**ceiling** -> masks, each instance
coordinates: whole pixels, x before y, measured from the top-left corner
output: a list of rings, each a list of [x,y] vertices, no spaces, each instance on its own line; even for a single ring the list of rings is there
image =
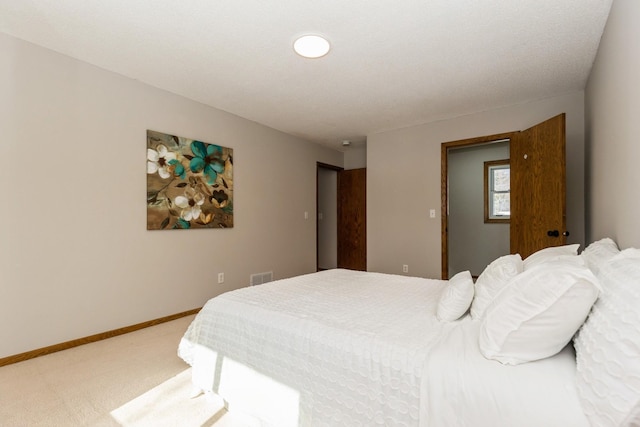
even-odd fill
[[[342,139],[362,143],[371,134],[543,98],[584,89],[608,15],[612,0],[214,0],[0,0],[0,31],[72,57],[304,139],[342,149]],[[324,35],[333,46],[329,54],[319,59],[304,59],[293,52],[292,45],[296,37],[307,33]]]

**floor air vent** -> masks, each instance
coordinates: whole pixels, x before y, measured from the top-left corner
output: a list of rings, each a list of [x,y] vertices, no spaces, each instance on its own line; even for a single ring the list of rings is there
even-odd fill
[[[273,272],[266,272],[262,273],[250,274],[250,286],[258,285],[269,282],[273,280]]]

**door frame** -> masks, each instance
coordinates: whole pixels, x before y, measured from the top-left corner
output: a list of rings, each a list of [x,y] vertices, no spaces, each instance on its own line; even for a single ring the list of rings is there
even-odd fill
[[[441,144],[441,275],[443,280],[449,279],[448,266],[448,208],[449,204],[448,197],[448,158],[449,150],[454,149],[487,144],[500,140],[508,139],[513,141],[514,135],[518,132],[509,132],[505,133],[484,136],[467,139],[445,142]]]
[[[318,218],[319,210],[319,173],[320,169],[324,169],[334,171],[337,173],[344,170],[345,168],[321,162],[317,162],[316,173],[316,211],[315,215],[316,223],[316,271],[319,271],[319,250],[320,228]],[[337,187],[336,189],[336,195],[337,193]],[[336,249],[337,252],[337,246]]]

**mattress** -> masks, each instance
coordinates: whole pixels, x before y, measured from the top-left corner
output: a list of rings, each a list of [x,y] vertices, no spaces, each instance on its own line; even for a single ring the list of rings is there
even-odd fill
[[[431,346],[449,325],[436,321],[435,312],[438,299],[446,281],[337,269],[310,274],[226,293],[209,301],[190,325],[180,344],[179,355],[193,367],[193,382],[202,390],[217,393],[226,400],[230,410],[238,410],[260,418],[264,423],[276,426],[294,425],[415,426],[419,424],[421,379],[424,363]]]
[[[444,335],[432,349],[425,363],[422,389],[421,426],[473,427],[540,427],[588,427],[589,423],[581,408],[575,384],[576,366],[575,352],[571,344],[553,357],[517,365],[505,365],[482,356],[478,344],[478,338],[481,323],[466,317]]]

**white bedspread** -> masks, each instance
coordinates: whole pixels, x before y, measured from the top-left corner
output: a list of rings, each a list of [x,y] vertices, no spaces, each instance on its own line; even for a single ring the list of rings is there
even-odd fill
[[[226,293],[209,301],[191,324],[180,343],[179,355],[192,366],[193,381],[201,390],[217,393],[225,399],[230,410],[238,410],[259,418],[265,426],[343,426],[498,427],[502,426],[535,427],[543,426],[582,427],[589,425],[581,410],[574,387],[575,358],[571,347],[552,358],[516,366],[506,366],[483,357],[478,348],[479,323],[467,317],[455,322],[441,323],[435,317],[436,306],[445,281],[344,270],[329,270]]]
[[[193,381],[201,389],[218,393],[228,402],[230,409],[236,408],[253,415],[272,425],[418,426],[420,414],[420,389],[423,366],[431,345],[450,324],[438,323],[434,314],[444,281],[346,270],[329,270],[226,293],[209,301],[190,326],[180,344],[179,355],[193,367]]]
[[[576,361],[571,344],[554,357],[514,366],[508,366],[483,357],[478,346],[479,323],[467,317],[445,335],[433,348],[427,360],[422,388],[423,403],[421,421],[423,426],[474,427],[588,427],[589,423],[582,411],[577,395],[575,384]]]

